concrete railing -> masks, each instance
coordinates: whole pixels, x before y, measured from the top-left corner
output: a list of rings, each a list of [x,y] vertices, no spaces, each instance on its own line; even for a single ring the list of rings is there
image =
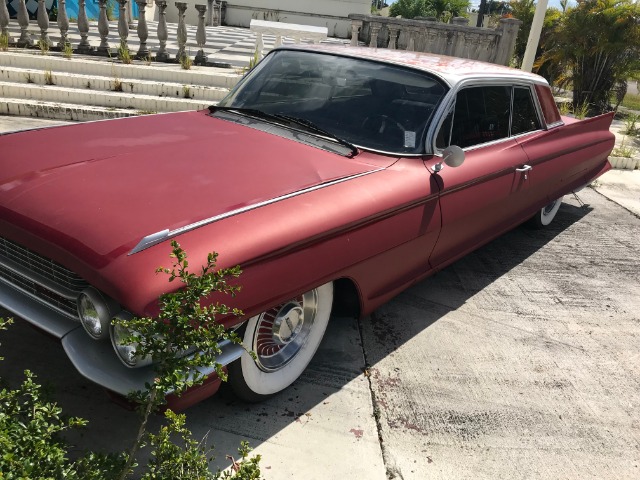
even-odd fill
[[[300,43],[301,39],[310,40],[317,43],[327,38],[328,29],[325,27],[320,27],[258,20],[252,19],[250,23],[250,30],[256,32],[256,51],[259,60],[262,58],[263,46],[263,34],[269,34],[275,36],[275,47],[282,46],[282,36],[292,37],[296,43]]]
[[[477,28],[468,26],[468,19],[463,17],[455,17],[450,25],[432,20],[405,19],[354,14],[349,16],[352,22],[352,45],[357,45],[358,40],[372,47],[425,52],[479,60],[504,65],[508,65],[513,53],[518,30],[522,22],[514,18],[502,19],[496,29]]]
[[[119,44],[115,45],[109,44],[110,25],[107,16],[107,0],[99,0],[99,14],[97,28],[100,38],[100,46],[91,46],[88,40],[90,26],[86,12],[86,0],[78,0],[78,11],[77,26],[81,39],[76,45],[72,45],[68,35],[70,24],[66,8],[66,0],[58,0],[57,24],[59,41],[54,45],[49,36],[51,24],[44,0],[38,0],[37,25],[39,32],[34,35],[25,0],[19,0],[17,11],[17,20],[20,27],[20,37],[12,38],[8,29],[10,20],[6,0],[0,0],[0,33],[8,38],[9,46],[30,47],[45,43],[50,48],[63,50],[69,44],[76,53],[111,56],[117,53],[117,49],[123,47],[128,50],[128,41],[130,30],[134,25],[130,19],[130,0],[117,0],[119,9],[117,29]],[[166,16],[167,0],[154,0],[158,20],[157,33],[159,48],[155,55],[155,61],[179,61],[186,56],[187,31],[184,17],[187,7],[186,2],[174,2],[178,12],[177,39],[178,51],[174,58],[166,51],[168,36]],[[220,22],[224,15],[222,6],[224,2],[213,0],[203,0],[202,4],[195,4],[198,15],[196,38],[198,49],[195,59],[196,64],[207,65],[207,56],[204,50],[207,42],[205,24],[215,24]],[[135,0],[138,10],[138,20],[135,26],[140,46],[134,56],[139,59],[150,59],[151,53],[147,45],[149,34],[146,15],[148,5],[147,0]]]

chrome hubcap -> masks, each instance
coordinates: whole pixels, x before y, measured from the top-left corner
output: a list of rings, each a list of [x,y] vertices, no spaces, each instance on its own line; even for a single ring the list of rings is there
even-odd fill
[[[312,330],[317,311],[317,292],[313,290],[265,312],[259,316],[254,335],[253,346],[257,357],[255,362],[261,370],[269,372],[278,370],[290,362],[306,343]]]

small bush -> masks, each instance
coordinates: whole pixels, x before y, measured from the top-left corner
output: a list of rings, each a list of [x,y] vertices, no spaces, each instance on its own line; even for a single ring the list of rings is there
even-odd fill
[[[212,449],[207,446],[207,439],[196,440],[185,425],[186,417],[167,410],[165,414],[166,424],[156,433],[146,432],[148,416],[165,403],[165,392],[171,391],[179,395],[192,386],[201,384],[205,378],[196,368],[214,364],[219,377],[226,380],[226,374],[216,360],[219,350],[217,342],[224,339],[240,343],[240,338],[215,321],[216,315],[242,315],[240,311],[218,303],[206,305],[205,299],[214,291],[234,295],[240,287],[228,282],[241,274],[239,267],[216,270],[217,253],[210,253],[199,275],[188,272],[187,255],[176,242],[172,242],[173,265],[169,268],[158,268],[156,272],[168,274],[170,283],[178,278],[183,287],[159,298],[160,312],[158,318],[137,318],[114,321],[114,325],[122,327],[132,333],[123,341],[137,344],[136,353],[142,357],[152,354],[157,378],[146,390],[129,396],[140,404],[141,422],[135,442],[128,451],[114,454],[86,453],[77,460],[69,460],[69,447],[60,434],[72,429],[83,428],[88,423],[80,418],[64,416],[61,408],[47,398],[31,373],[26,370],[24,382],[17,389],[1,388],[0,393],[0,478],[10,480],[37,478],[76,480],[123,480],[131,476],[136,465],[138,451],[147,445],[150,449],[150,458],[147,464],[136,469],[136,475],[143,480],[169,479],[228,480],[260,480],[259,456],[250,457],[247,442],[241,442],[238,461],[228,456],[232,463],[230,471],[211,473],[209,467]],[[195,354],[184,356],[175,354],[195,346]],[[0,330],[5,330],[12,321],[0,319]]]

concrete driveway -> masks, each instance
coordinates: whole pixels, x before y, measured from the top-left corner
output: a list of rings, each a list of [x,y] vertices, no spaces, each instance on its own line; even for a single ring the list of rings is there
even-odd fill
[[[216,445],[221,468],[230,465],[223,455],[234,452],[240,439],[247,439],[263,457],[262,470],[265,479],[455,479],[557,479],[640,478],[640,217],[589,187],[579,194],[586,207],[568,196],[548,230],[515,229],[407,291],[362,320],[334,318],[321,349],[305,374],[293,387],[266,403],[249,406],[223,393],[188,410],[190,428]],[[137,426],[135,415],[110,403],[102,391],[79,376],[57,344],[21,322],[0,335],[1,376],[16,382],[27,367],[56,388],[56,397],[67,413],[90,419],[89,428],[70,439],[80,447],[114,450],[129,442]]]

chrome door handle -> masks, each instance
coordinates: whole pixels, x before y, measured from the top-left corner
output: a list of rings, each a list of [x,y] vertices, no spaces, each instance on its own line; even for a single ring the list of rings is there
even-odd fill
[[[532,170],[532,166],[524,164],[521,168],[516,168],[516,172],[524,173],[524,179],[527,180],[528,178],[527,172],[531,170]]]

